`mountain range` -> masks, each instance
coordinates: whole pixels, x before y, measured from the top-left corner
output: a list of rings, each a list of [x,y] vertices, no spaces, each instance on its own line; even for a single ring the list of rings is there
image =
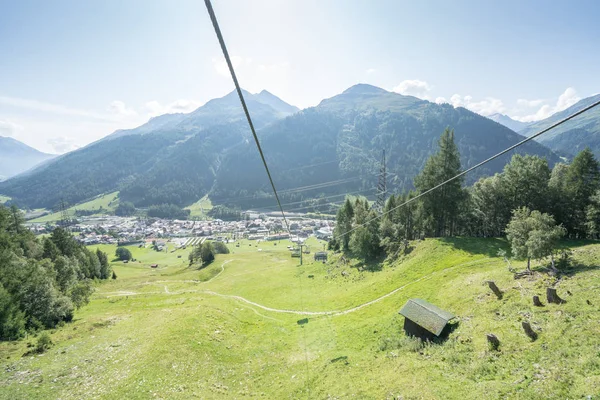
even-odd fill
[[[0,136],[0,181],[4,180],[24,172],[41,163],[57,156],[41,152],[13,138]]]
[[[388,191],[411,190],[413,177],[420,171],[429,155],[436,151],[438,138],[446,127],[454,129],[463,168],[469,167],[524,138],[507,127],[509,116],[498,115],[492,120],[461,107],[455,108],[448,104],[438,104],[363,84],[358,84],[331,98],[323,100],[318,106],[300,110],[266,91],[255,94],[243,92],[271,171],[283,201],[295,203],[321,196],[317,202],[328,203],[324,198],[351,192],[374,194],[383,149],[387,154]],[[121,199],[142,207],[159,204],[189,205],[208,193],[215,203],[249,207],[271,206],[275,204],[267,178],[240,104],[236,91],[221,98],[214,99],[191,113],[161,115],[134,129],[118,131],[94,143],[43,165],[25,175],[0,183],[0,193],[11,197],[21,206],[34,208],[54,206],[63,199],[72,205],[99,194],[119,190]],[[467,176],[467,183],[500,171],[513,154],[506,154]],[[561,160],[554,152],[538,142],[530,142],[514,151],[546,157],[551,165]],[[526,133],[535,128],[535,124],[512,127]]]
[[[503,125],[516,132],[519,132],[527,127],[530,124],[513,119],[505,114],[497,113],[487,116],[487,118],[491,119]]]
[[[571,158],[580,151],[588,147],[593,151],[596,157],[600,158],[600,105],[550,131],[535,139],[563,157]],[[540,131],[545,129],[568,116],[600,100],[600,95],[595,95],[581,100],[567,109],[556,113],[547,118],[535,122],[525,123],[511,119],[509,116],[497,113],[487,117],[515,131],[524,136],[529,137]]]

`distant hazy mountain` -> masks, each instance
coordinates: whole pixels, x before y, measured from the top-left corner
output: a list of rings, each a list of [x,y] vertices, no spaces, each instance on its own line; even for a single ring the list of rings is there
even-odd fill
[[[253,98],[262,103],[270,106],[279,112],[284,116],[292,114],[299,111],[298,107],[291,105],[285,102],[276,96],[265,90],[264,90],[259,93],[254,95],[253,94]]]
[[[56,155],[43,153],[21,142],[9,137],[4,137],[0,136],[0,180],[6,179],[26,171],[43,162],[52,158],[56,157]]]
[[[506,115],[498,113],[496,113],[486,117],[505,126],[514,131],[518,133],[529,125],[529,123],[526,123],[515,120]]]
[[[596,157],[600,158],[600,105],[544,134],[537,139],[540,142],[559,153],[572,156],[586,147],[589,147],[595,153]],[[563,111],[554,114],[548,118],[530,124],[520,132],[526,136],[530,136],[599,100],[600,100],[600,95],[596,95],[581,100],[577,103]]]
[[[521,140],[522,136],[499,124],[463,108],[441,105],[362,84],[353,86],[337,96],[323,100],[318,106],[290,114],[295,109],[265,91],[255,95],[246,93],[248,104],[268,162],[283,201],[292,202],[322,195],[342,194],[351,191],[374,192],[382,149],[387,151],[388,190],[398,192],[412,188],[412,179],[422,168],[426,160],[437,148],[437,142],[445,127],[453,127],[464,169]],[[32,207],[52,207],[62,199],[71,205],[101,193],[120,190],[121,199],[134,202],[139,207],[168,203],[183,206],[193,203],[207,193],[217,202],[246,207],[273,204],[271,190],[236,94],[233,92],[222,98],[210,101],[192,113],[160,116],[135,129],[115,133],[112,137],[65,155],[43,168],[0,184],[0,193],[10,196],[21,205]],[[500,171],[513,154],[507,154],[466,177],[469,183],[482,176]],[[515,151],[546,157],[552,165],[560,159],[540,143],[531,142]]]

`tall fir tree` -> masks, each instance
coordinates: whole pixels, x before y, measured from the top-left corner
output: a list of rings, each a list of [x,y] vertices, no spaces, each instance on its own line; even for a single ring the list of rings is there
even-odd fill
[[[464,180],[462,177],[448,183],[440,188],[423,197],[421,212],[424,222],[425,233],[438,237],[443,236],[453,235],[456,228],[455,224],[460,210],[460,206],[465,197],[465,192],[462,186]],[[461,169],[460,155],[454,140],[454,131],[446,127],[439,140],[439,151],[428,159],[422,172],[415,177],[415,186],[420,193],[424,192],[460,173]]]
[[[565,180],[565,191],[564,195],[567,196],[571,203],[567,210],[569,217],[567,223],[567,229],[571,236],[582,238],[586,233],[586,209],[590,203],[590,199],[600,187],[600,174],[598,162],[588,147],[577,154],[566,173]]]

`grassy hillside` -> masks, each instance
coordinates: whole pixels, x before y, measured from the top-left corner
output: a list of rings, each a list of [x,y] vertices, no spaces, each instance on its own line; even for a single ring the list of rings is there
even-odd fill
[[[184,208],[190,210],[190,218],[207,218],[207,212],[212,209],[212,203],[208,196],[205,196],[196,202]]]
[[[11,198],[7,196],[0,195],[0,204],[2,204],[10,200]]]
[[[113,212],[118,205],[118,196],[119,192],[113,192],[101,195],[100,195],[89,201],[70,207],[66,211],[71,216],[75,216],[76,210],[82,210],[89,211],[98,210],[98,213],[102,213]],[[61,219],[61,212],[54,212],[29,221],[27,222],[41,223],[57,221]]]
[[[470,239],[430,240],[412,243],[412,251],[392,265],[344,264],[335,256],[326,264],[310,262],[300,267],[285,246],[290,243],[259,243],[242,241],[239,248],[230,244],[231,254],[218,256],[213,264],[201,271],[187,267],[187,250],[157,253],[149,249],[130,248],[139,263],[113,263],[118,279],[98,285],[92,302],[76,314],[76,320],[51,334],[56,345],[44,355],[23,357],[27,341],[0,344],[0,397],[13,399],[80,398],[232,398],[251,397],[274,398],[428,398],[524,398],[529,399],[578,398],[600,394],[600,350],[598,346],[600,310],[600,244],[578,244],[573,253],[577,266],[557,284],[558,292],[568,303],[535,308],[531,303],[531,295],[543,295],[552,278],[538,272],[534,279],[514,280],[503,260],[494,256],[506,242],[495,239]],[[423,298],[455,314],[458,324],[445,343],[421,346],[401,333],[403,318],[396,314],[408,298]],[[531,343],[520,327],[521,320],[528,320],[539,333],[539,339]],[[489,351],[484,334],[495,333],[501,341],[500,352]],[[483,282],[492,278],[506,294],[498,301]],[[322,249],[323,243],[310,242],[312,252]],[[101,246],[103,250],[114,254],[114,246]],[[297,324],[302,318],[308,318],[307,324]],[[148,267],[158,262],[158,269]]]

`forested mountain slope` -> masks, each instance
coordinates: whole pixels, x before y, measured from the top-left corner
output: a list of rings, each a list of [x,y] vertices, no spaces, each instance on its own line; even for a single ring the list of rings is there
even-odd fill
[[[214,179],[214,170],[220,154],[251,135],[247,125],[239,125],[240,121],[246,124],[236,91],[221,98],[212,100],[191,113],[162,115],[135,129],[118,131],[111,135],[86,147],[65,155],[24,176],[0,184],[0,193],[9,195],[22,207],[54,207],[62,200],[72,205],[90,198],[99,194],[121,189],[123,198],[136,200],[137,205],[160,204],[165,201],[177,204],[195,201],[209,190]],[[248,106],[258,129],[288,114],[296,108],[285,103],[272,94],[253,95],[245,91]],[[214,137],[211,127],[227,126],[226,130],[218,129]],[[276,104],[276,109],[262,101]],[[142,188],[145,194],[139,194]]]
[[[382,150],[386,151],[390,191],[400,191],[412,188],[413,178],[436,148],[438,139],[446,127],[454,129],[463,167],[468,167],[521,140],[522,136],[499,124],[463,108],[441,105],[362,84],[352,87],[337,96],[322,101],[318,106],[281,118],[296,109],[267,92],[256,95],[245,94],[273,176],[284,200],[295,201],[323,194],[340,194],[355,190],[369,194],[376,185]],[[182,206],[192,203],[208,193],[217,202],[245,207],[274,205],[270,187],[248,128],[236,92],[212,101],[192,113],[161,116],[136,129],[118,132],[110,137],[67,155],[34,173],[0,184],[0,193],[10,196],[21,206],[38,207],[54,207],[62,198],[71,205],[101,193],[120,190],[122,199],[143,207],[155,204],[174,204]],[[501,171],[511,154],[490,163],[466,179],[471,184],[479,177]],[[531,142],[516,151],[546,157],[551,165],[558,160],[557,156],[540,144]],[[310,190],[296,188],[317,185]]]
[[[441,133],[447,126],[455,130],[455,139],[459,149],[463,168],[470,167],[524,138],[504,126],[463,108],[455,108],[447,104],[441,105],[390,92],[368,85],[356,85],[339,95],[321,102],[317,107],[304,110],[261,130],[262,145],[277,185],[287,200],[298,200],[304,197],[312,197],[321,193],[342,193],[347,191],[368,190],[376,186],[382,151],[387,153],[388,190],[399,191],[412,188],[413,177],[422,169],[426,160],[434,151]],[[253,142],[234,150],[220,168],[211,198],[237,204],[273,205],[269,186]],[[508,154],[489,163],[466,178],[468,184],[480,177],[501,171],[512,155]],[[546,157],[552,166],[559,158],[542,145],[531,141],[515,151]],[[341,183],[308,191],[285,192],[290,188],[303,187],[332,181]],[[267,199],[255,203],[246,199],[253,194],[264,195]]]
[[[591,149],[597,157],[600,156],[600,105],[594,108],[539,137],[538,141],[547,146],[554,151],[572,156],[587,147]],[[599,100],[600,100],[600,94],[583,99],[574,105],[543,120],[531,124],[519,132],[525,136],[530,136],[547,127],[584,108]]]

